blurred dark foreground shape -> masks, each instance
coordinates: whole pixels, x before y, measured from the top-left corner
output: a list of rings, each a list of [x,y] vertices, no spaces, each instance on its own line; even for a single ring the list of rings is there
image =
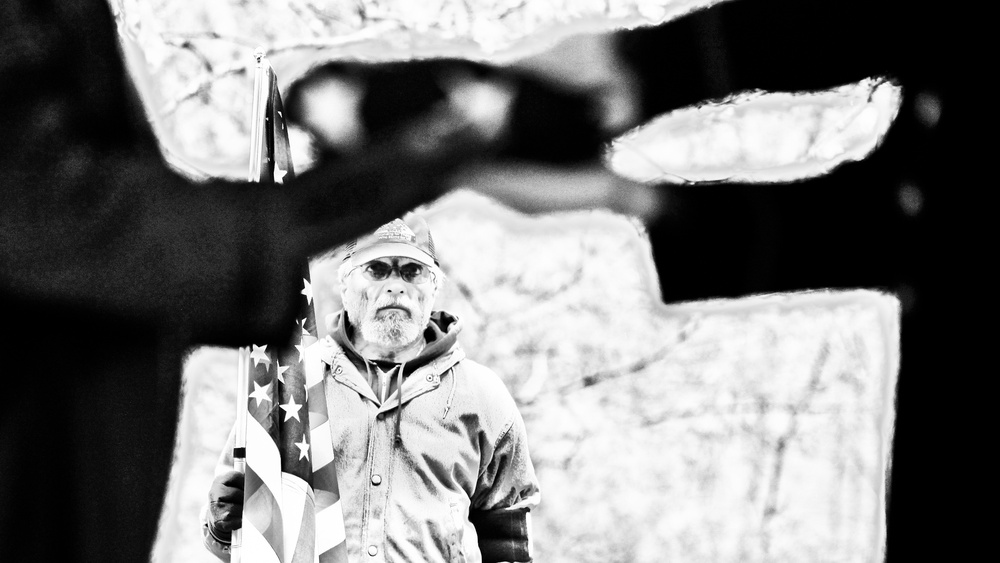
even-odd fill
[[[150,556],[173,452],[182,356],[193,343],[228,346],[287,341],[296,311],[299,267],[311,254],[344,242],[441,195],[454,184],[452,176],[473,161],[487,165],[503,139],[476,124],[455,104],[436,105],[350,159],[326,159],[287,185],[279,187],[217,180],[198,185],[168,169],[123,65],[110,9],[100,0],[44,2],[6,1],[0,7],[0,164],[6,176],[0,194],[0,304],[6,327],[6,405],[0,412],[0,554],[4,561],[144,561]],[[540,155],[528,152],[525,163]]]
[[[961,117],[975,108],[972,95],[979,75],[959,70],[975,56],[957,40],[961,24],[974,18],[970,10],[944,5],[916,5],[900,1],[815,3],[795,0],[748,0],[718,4],[655,28],[633,30],[622,37],[623,54],[643,79],[641,119],[745,90],[804,91],[824,89],[874,76],[887,77],[903,87],[903,107],[880,147],[863,161],[845,164],[823,177],[777,185],[745,185],[726,183],[673,187],[667,213],[651,224],[649,232],[665,302],[820,288],[873,288],[895,293],[902,302],[901,360],[889,495],[886,561],[967,560],[966,525],[971,513],[961,504],[971,495],[958,484],[970,482],[959,444],[950,437],[964,435],[962,386],[945,374],[967,372],[954,364],[970,362],[976,353],[966,345],[948,346],[948,334],[965,334],[955,314],[965,308],[952,284],[973,282],[952,254],[976,239],[963,236],[956,212],[975,204],[974,194],[981,181],[969,174],[978,167],[970,149],[977,140]]]
[[[612,179],[589,165],[607,131],[593,133],[596,118],[545,123],[550,111],[528,111],[510,122],[525,132],[525,142],[499,146],[486,135],[443,116],[429,124],[446,131],[436,151],[409,151],[391,140],[399,131],[393,118],[371,128],[391,132],[385,145],[373,140],[347,159],[335,155],[281,189],[232,181],[195,185],[166,168],[118,54],[112,19],[100,0],[37,3],[24,0],[0,4],[0,159],[6,176],[0,199],[0,303],[7,325],[7,404],[0,417],[0,551],[4,560],[142,561],[149,556],[167,478],[177,415],[180,359],[191,342],[233,346],[255,341],[284,341],[294,313],[298,266],[305,256],[341,242],[437,197],[455,183],[467,184],[523,210],[542,210],[607,202]],[[916,406],[956,404],[954,388],[940,384],[934,337],[947,296],[937,281],[945,210],[960,143],[952,111],[957,88],[936,50],[943,35],[935,14],[891,2],[824,5],[777,0],[723,3],[654,29],[622,32],[620,45],[640,78],[642,113],[637,120],[746,89],[793,90],[825,88],[876,75],[895,77],[904,86],[904,108],[881,148],[864,162],[846,165],[824,178],[779,186],[662,186],[670,195],[667,213],[649,229],[666,301],[821,287],[879,287],[897,292],[904,300],[902,360],[889,508],[888,560],[907,561],[911,538],[921,537],[920,553],[939,555],[956,548],[940,522],[962,512],[936,482],[953,482],[954,445],[935,438],[948,413],[929,422]],[[647,188],[609,206],[639,215],[658,201]],[[554,157],[533,151],[532,139],[546,139],[539,149],[561,151],[571,148],[558,133],[581,127],[579,152]],[[543,85],[528,80],[513,109],[554,98],[524,94]],[[546,157],[582,175],[557,178]],[[466,64],[471,75],[504,75],[497,71]],[[523,182],[552,177],[549,191]],[[944,110],[928,122],[928,105]],[[502,161],[480,160],[486,154],[504,156]],[[374,122],[389,114],[370,110]]]

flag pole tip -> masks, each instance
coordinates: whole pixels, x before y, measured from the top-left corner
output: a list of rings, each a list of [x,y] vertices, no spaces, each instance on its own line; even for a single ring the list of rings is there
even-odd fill
[[[258,46],[254,51],[254,56],[257,62],[259,63],[266,55],[266,53],[263,47]]]

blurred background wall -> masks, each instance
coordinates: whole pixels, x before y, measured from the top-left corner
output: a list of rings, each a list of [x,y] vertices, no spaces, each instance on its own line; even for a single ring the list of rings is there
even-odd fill
[[[942,6],[921,8],[891,1],[814,3],[779,0],[740,0],[728,2],[571,3],[469,3],[473,14],[514,13],[527,34],[538,32],[546,16],[578,30],[630,27],[617,38],[621,55],[635,72],[640,121],[749,90],[812,92],[882,75],[902,86],[902,105],[876,151],[860,162],[845,163],[823,176],[774,184],[717,181],[687,185],[660,178],[670,200],[666,214],[645,226],[657,280],[649,298],[670,303],[822,288],[870,288],[895,294],[901,306],[901,348],[892,451],[892,479],[888,497],[888,561],[907,561],[915,552],[926,556],[955,554],[951,536],[969,518],[957,505],[960,497],[939,484],[960,472],[958,444],[940,428],[954,429],[960,388],[955,382],[964,353],[946,353],[944,327],[956,327],[949,285],[964,270],[951,253],[963,231],[951,221],[954,212],[976,200],[967,191],[979,184],[965,176],[971,139],[958,128],[971,89],[958,73],[956,52],[945,39],[957,28],[958,11]],[[202,10],[175,3],[139,3],[111,1],[134,19],[122,29],[144,44],[146,63],[152,68],[187,68],[192,79],[176,82],[155,107],[184,125],[171,128],[195,154],[210,155],[213,162],[242,158],[246,124],[238,114],[196,137],[194,124],[206,121],[204,111],[190,105],[210,101],[235,108],[247,103],[248,87],[227,87],[224,77],[245,76],[246,63],[230,63],[262,42],[274,52],[299,52],[274,31],[310,27],[313,21],[326,22],[306,37],[352,37],[360,54],[410,48],[392,21],[394,3],[381,3],[383,12],[364,9],[367,3],[339,4],[341,12],[315,2],[289,2],[274,10],[255,2],[223,2]],[[578,374],[614,372],[641,373],[650,358],[630,352],[579,352]],[[553,373],[552,352],[515,348],[494,353],[475,340],[469,346],[484,359],[516,357],[535,373]],[[470,26],[454,43],[485,59],[482,39],[492,37],[498,58],[513,56],[497,27]],[[371,28],[391,39],[372,43],[352,33]],[[518,296],[524,280],[500,278],[498,286]],[[435,31],[415,15],[403,32]],[[227,53],[227,64],[205,56],[210,44]],[[214,174],[242,175],[241,163],[210,170]],[[209,361],[225,351],[198,351],[191,362]],[[488,318],[495,325],[506,320],[503,308]],[[246,14],[270,15],[250,25]],[[617,323],[626,315],[596,317]],[[470,323],[481,312],[469,304]],[[708,556],[706,560],[734,560],[724,555]],[[677,325],[661,334],[681,334]],[[689,554],[703,544],[692,539]]]
[[[458,315],[465,325],[460,338],[470,357],[498,371],[514,396],[526,421],[531,455],[543,489],[541,507],[533,513],[535,560],[550,562],[882,561],[885,538],[885,478],[889,462],[899,344],[899,303],[893,296],[871,291],[805,292],[669,305],[657,301],[648,240],[630,219],[599,211],[525,217],[469,192],[457,192],[425,210],[449,284],[437,305]],[[156,554],[157,562],[211,562],[215,557],[202,548],[198,513],[204,504],[215,464],[235,417],[234,351],[202,347],[189,356],[185,369],[186,398],[177,457]],[[318,319],[339,308],[336,274],[338,258],[313,263],[312,278]]]

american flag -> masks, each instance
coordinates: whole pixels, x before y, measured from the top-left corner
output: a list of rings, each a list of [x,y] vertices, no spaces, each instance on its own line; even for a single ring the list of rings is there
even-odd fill
[[[348,562],[344,526],[335,467],[322,373],[305,375],[304,350],[317,339],[308,264],[303,267],[300,313],[292,342],[282,345],[253,345],[250,353],[246,426],[246,475],[242,540],[239,555],[243,562],[314,563]],[[251,181],[282,183],[294,177],[281,101],[273,69],[262,54],[258,54],[254,116],[257,132],[252,150]]]

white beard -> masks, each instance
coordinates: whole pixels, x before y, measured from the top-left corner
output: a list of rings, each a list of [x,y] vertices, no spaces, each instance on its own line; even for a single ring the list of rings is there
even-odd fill
[[[415,319],[404,311],[392,310],[377,313],[378,309],[388,303],[376,303],[374,307],[363,294],[357,300],[345,299],[344,306],[352,325],[359,331],[362,338],[367,342],[391,349],[403,348],[417,340],[430,320],[430,306],[423,310],[418,303],[410,301],[402,303],[407,309],[419,317]]]
[[[365,341],[389,348],[401,348],[415,341],[419,336],[424,325],[420,325],[412,319],[405,312],[393,310],[381,314],[377,316],[373,315],[367,316],[360,324],[360,332]]]

